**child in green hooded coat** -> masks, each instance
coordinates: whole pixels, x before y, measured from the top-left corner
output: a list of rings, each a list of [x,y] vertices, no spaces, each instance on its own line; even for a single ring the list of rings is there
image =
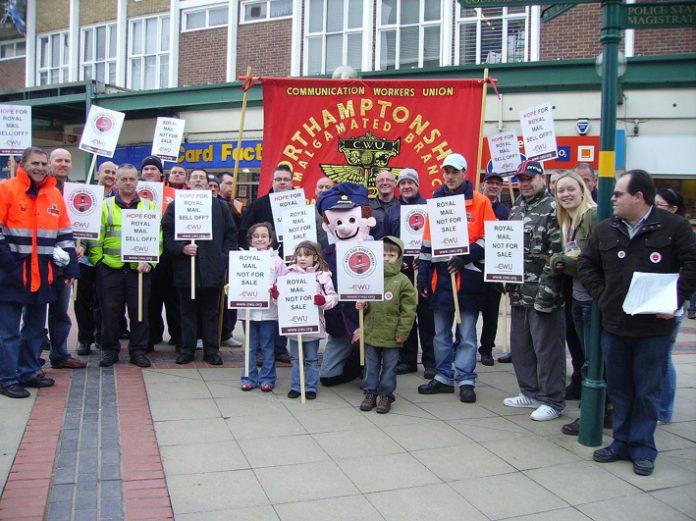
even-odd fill
[[[405,275],[400,272],[403,255],[403,242],[395,236],[383,237],[384,247],[384,300],[370,302],[360,301],[356,302],[356,309],[364,309],[364,331],[357,330],[352,341],[356,341],[363,335],[365,346],[365,365],[362,386],[364,398],[359,408],[363,411],[369,411],[375,408],[378,413],[388,413],[395,398],[393,393],[396,388],[396,368],[399,358],[399,350],[410,333],[416,314],[417,297],[413,285]]]

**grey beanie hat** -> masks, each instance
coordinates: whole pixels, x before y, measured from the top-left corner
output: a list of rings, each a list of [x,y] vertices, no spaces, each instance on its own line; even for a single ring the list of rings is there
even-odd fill
[[[411,168],[406,168],[401,170],[397,178],[397,185],[402,181],[406,179],[410,179],[415,183],[418,188],[419,186],[419,178],[418,174],[416,170]]]

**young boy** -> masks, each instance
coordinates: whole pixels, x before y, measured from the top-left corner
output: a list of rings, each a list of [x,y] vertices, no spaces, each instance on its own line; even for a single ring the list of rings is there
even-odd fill
[[[362,386],[365,396],[360,406],[361,411],[369,411],[375,408],[378,413],[388,413],[395,398],[393,393],[396,387],[396,368],[399,358],[399,350],[410,333],[416,314],[416,292],[408,278],[400,272],[403,255],[403,242],[396,237],[388,236],[383,238],[384,246],[384,300],[371,302],[360,301],[356,302],[356,308],[364,310],[364,332],[356,330],[353,341],[359,340],[361,334],[364,334],[365,350],[365,367]]]

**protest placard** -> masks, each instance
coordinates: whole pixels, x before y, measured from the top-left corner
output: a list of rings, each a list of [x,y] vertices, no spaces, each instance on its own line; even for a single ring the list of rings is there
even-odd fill
[[[383,241],[374,241],[352,242],[338,241],[336,246],[338,294],[340,300],[354,301],[359,300],[384,300],[384,268]]]
[[[487,139],[490,153],[493,172],[503,176],[513,175],[521,162],[521,157],[519,151],[518,139],[515,132],[503,132],[488,137]]]
[[[279,330],[281,335],[309,333],[318,332],[320,324],[319,309],[314,303],[314,297],[317,291],[316,273],[310,273],[302,274],[298,273],[292,273],[279,277],[277,281],[278,295],[278,314]]]
[[[283,216],[285,211],[291,208],[306,205],[305,195],[303,190],[290,190],[287,191],[269,194],[270,203],[273,216],[276,235],[279,242],[283,241]]]
[[[104,191],[102,186],[88,185],[87,184],[66,182],[63,189],[63,196],[71,223],[74,237],[80,239],[98,239],[101,225],[101,214]]]
[[[0,155],[21,155],[25,148],[32,146],[32,126],[31,124],[32,114],[31,106],[1,104],[0,107]]]
[[[89,152],[108,157],[113,157],[118,141],[125,116],[124,113],[100,107],[96,105],[92,105],[88,114],[81,138],[79,148],[84,151]]]
[[[126,262],[159,262],[160,230],[160,213],[153,209],[123,209],[122,214],[121,241],[121,261]]]
[[[183,136],[185,124],[185,120],[176,118],[158,117],[153,140],[151,154],[158,157],[164,161],[176,162],[179,154],[179,150]]]
[[[270,250],[263,250],[253,251],[229,251],[229,264],[228,309],[258,308],[265,309],[270,307],[270,291],[271,286],[270,267]]]
[[[284,249],[283,247],[285,261],[290,262],[294,261],[294,251],[297,244],[305,240],[317,242],[316,217],[315,205],[306,205],[308,206],[292,207],[284,212],[282,220],[284,229],[283,241]]]
[[[177,190],[175,205],[175,240],[212,240],[212,193],[208,190]]]
[[[162,213],[163,197],[163,183],[159,182],[143,181],[138,181],[137,188],[138,196],[143,199],[146,199],[155,203],[156,209]]]
[[[417,205],[401,205],[400,210],[400,237],[404,244],[404,255],[418,255],[420,251],[427,215],[427,204],[419,204]]]
[[[466,215],[465,196],[461,194],[447,197],[428,199],[427,204],[433,257],[465,254],[469,253],[469,246],[468,229]]]
[[[524,283],[524,260],[523,255],[524,233],[524,221],[485,221],[485,259],[484,282],[503,282],[519,284]]]
[[[554,125],[552,104],[549,102],[525,109],[520,112],[520,123],[522,131],[525,150],[525,154],[528,160],[538,161],[556,158],[558,154]]]

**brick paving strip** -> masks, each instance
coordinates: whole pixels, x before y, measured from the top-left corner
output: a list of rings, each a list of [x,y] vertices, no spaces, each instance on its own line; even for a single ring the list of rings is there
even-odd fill
[[[64,371],[50,371],[50,376],[56,379],[56,386],[39,391],[0,502],[0,520],[27,521],[149,521],[174,519],[141,370],[127,364],[101,369],[94,362],[86,370]]]

